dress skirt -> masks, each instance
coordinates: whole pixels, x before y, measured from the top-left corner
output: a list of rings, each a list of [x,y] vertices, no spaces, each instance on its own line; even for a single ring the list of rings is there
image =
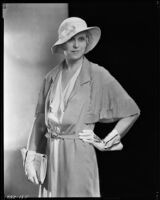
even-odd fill
[[[47,146],[48,162],[47,174],[44,183],[40,186],[39,193],[39,197],[100,197],[99,182],[99,178],[97,160],[95,150],[93,146],[77,138],[69,138],[53,139],[48,138]]]

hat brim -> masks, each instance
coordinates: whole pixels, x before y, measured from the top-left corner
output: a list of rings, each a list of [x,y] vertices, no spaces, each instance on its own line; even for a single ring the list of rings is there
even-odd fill
[[[64,40],[59,39],[59,40],[52,45],[51,50],[53,54],[56,53],[63,53],[63,49],[62,49],[61,45],[65,43],[69,40],[74,36],[78,34],[79,33],[86,32],[87,30],[89,37],[89,44],[88,44],[86,49],[85,54],[92,50],[97,44],[98,43],[101,36],[101,29],[99,27],[95,26],[93,27],[89,27],[84,29],[80,31],[75,33],[69,37],[64,39]]]

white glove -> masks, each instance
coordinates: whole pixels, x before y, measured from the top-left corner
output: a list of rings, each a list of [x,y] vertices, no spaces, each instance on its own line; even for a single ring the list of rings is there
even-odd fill
[[[108,150],[120,150],[124,147],[123,146],[120,140],[121,138],[117,130],[115,129],[107,135],[103,141],[105,145],[105,149]]]
[[[92,130],[84,130],[80,133],[79,134],[79,138],[83,140],[85,142],[87,142],[94,145],[95,147],[101,151],[110,151],[121,150],[123,147],[122,143],[120,141],[120,136],[117,130],[114,129],[112,132],[107,135],[105,139],[101,140]]]
[[[32,182],[32,183],[39,184],[36,172],[33,161],[34,161],[35,156],[36,152],[32,151],[28,151],[27,153],[26,160],[24,164],[25,169],[25,173],[28,178],[28,180]]]
[[[85,142],[92,144],[98,149],[101,151],[104,151],[105,149],[105,143],[91,130],[84,130],[80,133],[79,134],[79,138]]]

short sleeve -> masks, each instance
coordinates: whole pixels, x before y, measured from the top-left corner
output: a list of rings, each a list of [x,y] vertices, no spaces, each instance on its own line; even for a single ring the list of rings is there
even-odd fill
[[[136,103],[129,95],[116,79],[106,70],[104,68],[103,72],[102,83],[102,91],[100,109],[100,122],[113,122],[118,120],[121,118],[123,118],[131,116],[137,114],[139,115],[140,114],[140,110]]]
[[[37,115],[41,113],[42,114],[43,113],[44,115],[45,111],[45,87],[46,79],[44,79],[42,84],[41,87],[40,92],[39,90],[38,100],[35,112],[35,117],[37,117]]]

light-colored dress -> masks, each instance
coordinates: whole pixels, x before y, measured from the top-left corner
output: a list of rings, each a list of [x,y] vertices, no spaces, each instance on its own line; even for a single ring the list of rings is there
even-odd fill
[[[85,129],[89,129],[94,130],[95,124],[97,122],[101,122],[108,123],[116,121],[122,118],[140,113],[140,110],[135,102],[127,93],[113,76],[104,68],[90,62],[85,57],[83,64],[77,75],[68,88],[70,88],[70,92],[66,93],[68,96],[67,101],[61,106],[63,113],[59,114],[61,120],[56,122],[55,116],[58,116],[58,107],[59,106],[62,93],[56,89],[60,88],[61,71],[63,67],[63,62],[49,72],[46,76],[41,90],[39,96],[39,98],[36,110],[36,117],[44,114],[45,123],[41,122],[47,127],[47,144],[45,148],[48,156],[48,167],[46,179],[40,188],[39,197],[100,197],[99,178],[96,154],[93,145],[84,142],[78,138],[78,133]],[[56,110],[53,117],[49,114],[51,107]],[[59,103],[55,103],[56,99],[54,99],[55,95],[59,96]],[[54,108],[53,104],[58,105]]]

